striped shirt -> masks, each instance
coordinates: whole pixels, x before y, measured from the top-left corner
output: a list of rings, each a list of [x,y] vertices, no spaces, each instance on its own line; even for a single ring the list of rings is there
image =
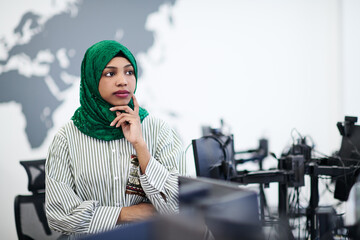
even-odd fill
[[[138,166],[133,164],[133,158],[136,153],[132,145],[125,139],[106,141],[96,139],[88,136],[79,131],[71,120],[60,129],[49,148],[46,163],[46,213],[49,225],[53,230],[68,234],[94,233],[109,230],[115,227],[119,215],[122,208],[143,202],[150,201],[159,213],[178,213],[178,174],[185,174],[185,156],[178,135],[163,121],[150,115],[142,121],[142,133],[151,157],[144,174],[141,174]],[[133,187],[138,183],[140,188]]]

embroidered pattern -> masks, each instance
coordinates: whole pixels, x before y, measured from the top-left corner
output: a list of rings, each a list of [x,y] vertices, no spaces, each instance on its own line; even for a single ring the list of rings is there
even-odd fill
[[[139,166],[139,162],[137,156],[135,155],[131,155],[131,165],[130,169],[129,176],[126,187],[126,194],[133,194],[145,197],[145,193],[142,188],[139,177],[138,170]]]

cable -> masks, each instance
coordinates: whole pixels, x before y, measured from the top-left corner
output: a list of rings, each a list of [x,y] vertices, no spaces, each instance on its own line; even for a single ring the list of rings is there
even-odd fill
[[[191,143],[186,147],[185,152],[185,157],[187,154],[187,152],[192,145],[192,143]]]
[[[303,138],[299,131],[295,128],[294,127],[291,131],[291,136],[293,140],[293,143],[295,143],[295,140],[293,134],[294,131],[299,135],[300,139],[304,139]]]
[[[356,154],[358,155],[359,158],[360,156],[360,154],[358,149],[355,144],[354,144],[350,138],[346,137],[346,139],[354,149]],[[357,166],[359,164],[358,162]]]
[[[311,140],[312,146],[311,144],[311,149],[315,149],[315,143],[313,139],[310,135],[306,135],[305,138],[307,138]]]
[[[227,145],[232,141],[228,141],[231,140],[231,136],[220,135],[227,138],[225,142],[222,141],[218,135],[209,135],[207,136],[203,136],[203,138],[209,138],[213,139],[218,142],[221,148],[223,153],[223,157],[224,157],[221,164],[213,165],[212,167],[214,168],[210,168],[210,170],[220,166],[224,166],[223,167],[226,172],[224,172],[225,178],[227,180],[231,179],[230,178],[231,168],[234,167],[231,161],[231,167],[227,166],[227,164],[229,164],[228,158],[227,160],[229,154],[227,152]]]
[[[339,176],[335,177],[335,179],[342,177],[344,177],[345,182],[345,186],[349,185],[348,184],[347,181],[347,177],[345,177],[349,174],[346,174],[345,166],[344,162],[340,156],[335,156],[334,158],[339,160],[339,161],[344,168],[344,174]],[[315,152],[316,152],[321,155],[322,155],[327,158],[331,158],[329,156],[321,152],[316,150],[315,148],[314,151]],[[357,170],[353,170],[355,174],[355,172]]]

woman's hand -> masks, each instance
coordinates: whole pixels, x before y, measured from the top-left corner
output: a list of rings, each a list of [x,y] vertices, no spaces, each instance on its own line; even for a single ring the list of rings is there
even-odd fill
[[[133,95],[132,97],[134,105],[134,110],[133,110],[128,106],[115,106],[109,109],[112,111],[116,111],[117,117],[111,122],[110,126],[121,127],[125,137],[132,145],[143,143],[143,140],[141,128],[141,124],[139,114],[139,105],[137,101],[135,96]],[[123,111],[122,113],[118,111]]]
[[[134,95],[132,97],[134,105],[134,111],[128,106],[116,106],[109,109],[112,111],[116,111],[117,117],[111,122],[110,126],[122,127],[123,132],[125,137],[133,146],[136,152],[138,159],[139,159],[140,169],[143,174],[145,171],[150,159],[150,154],[148,150],[147,145],[142,135],[141,124],[139,113],[139,105]],[[119,111],[124,111],[123,113],[117,112]]]
[[[118,218],[117,224],[124,222],[129,222],[145,220],[155,215],[156,211],[154,206],[150,203],[141,203],[139,204],[127,207],[123,207]]]

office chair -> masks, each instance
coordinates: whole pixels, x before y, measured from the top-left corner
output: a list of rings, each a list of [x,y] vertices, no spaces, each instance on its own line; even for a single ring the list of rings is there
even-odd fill
[[[20,161],[20,164],[25,168],[28,178],[28,189],[33,195],[16,195],[14,203],[15,217],[16,229],[19,240],[35,240],[58,239],[61,234],[50,230],[47,221],[44,207],[45,199],[45,159],[40,160],[26,161]]]

